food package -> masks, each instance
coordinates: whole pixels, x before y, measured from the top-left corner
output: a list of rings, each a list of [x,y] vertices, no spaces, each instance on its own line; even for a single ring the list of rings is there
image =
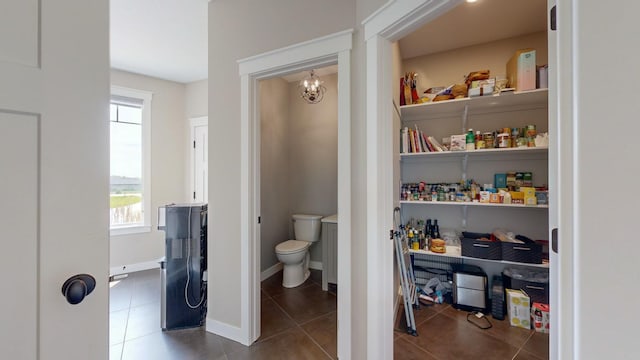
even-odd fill
[[[434,96],[436,97],[431,101],[435,102],[440,101],[450,100],[454,98],[454,96],[450,94],[441,94],[441,95]]]
[[[446,248],[445,241],[441,239],[431,239],[430,251],[434,252],[435,253],[446,253]]]
[[[466,78],[466,82],[467,86],[470,86],[473,81],[489,79],[490,75],[490,70],[486,69],[488,70],[484,70],[474,71],[468,74]]]
[[[531,309],[531,322],[534,326],[535,331],[543,333],[549,333],[550,322],[549,317],[550,312],[550,308],[548,304],[545,304],[534,302]]]
[[[450,148],[451,151],[462,151],[466,149],[466,134],[463,134],[459,135],[451,135],[451,139]]]
[[[531,325],[530,318],[530,298],[522,290],[506,289],[507,301],[507,310],[510,323],[511,326],[518,327],[526,329],[530,329]]]
[[[536,50],[528,48],[526,49],[517,50],[513,56],[509,60],[506,67],[507,72],[507,76],[510,86],[514,88],[518,91],[534,90],[536,87]]]
[[[452,86],[451,91],[451,95],[455,98],[462,98],[467,97],[467,85],[465,84],[457,84]]]

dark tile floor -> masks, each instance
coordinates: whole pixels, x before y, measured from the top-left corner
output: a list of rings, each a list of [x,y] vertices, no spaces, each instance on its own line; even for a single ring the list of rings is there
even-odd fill
[[[112,285],[110,296],[110,359],[142,360],[197,359],[229,360],[244,359],[336,359],[337,349],[337,297],[335,291],[325,292],[321,290],[321,273],[315,270],[305,284],[292,289],[286,289],[281,286],[282,276],[281,272],[262,282],[261,338],[250,348],[208,332],[202,328],[168,331],[160,331],[160,279],[159,270],[149,270],[131,274],[125,279]],[[490,330],[481,330],[466,321],[466,312],[460,312],[447,305],[436,305],[415,310],[418,337],[405,334],[404,313],[400,308],[394,341],[394,359],[442,360],[449,359],[499,359],[542,360],[548,358],[548,335],[511,327],[508,322],[491,319],[493,326]]]
[[[160,270],[149,270],[130,274],[127,278],[112,284],[110,292],[110,359],[134,360],[195,359],[233,360],[238,359],[336,359],[337,349],[337,300],[335,292],[324,292],[321,288],[321,272],[312,270],[312,276],[301,286],[291,289],[282,288],[282,271],[262,282],[261,336],[257,342],[248,347],[205,331],[203,327],[183,330],[162,331],[160,327]]]

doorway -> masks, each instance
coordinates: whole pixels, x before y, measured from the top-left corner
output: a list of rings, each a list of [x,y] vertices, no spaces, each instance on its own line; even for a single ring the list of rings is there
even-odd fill
[[[352,30],[347,30],[338,33],[239,61],[241,80],[241,150],[241,177],[244,181],[241,185],[241,268],[242,308],[241,335],[234,338],[248,346],[259,338],[260,332],[260,251],[259,247],[260,185],[258,137],[260,133],[258,109],[258,81],[303,70],[337,64],[339,79],[350,79],[350,50],[352,46]],[[351,181],[350,170],[350,96],[338,96],[338,220],[340,224],[338,238],[344,240],[338,242],[338,291],[341,295],[338,301],[338,356],[350,353],[350,343],[351,323],[349,314],[351,306],[350,292],[350,271],[348,261],[351,255],[349,238],[350,234],[351,203],[348,195]],[[349,81],[339,81],[338,86],[338,94],[350,94]]]

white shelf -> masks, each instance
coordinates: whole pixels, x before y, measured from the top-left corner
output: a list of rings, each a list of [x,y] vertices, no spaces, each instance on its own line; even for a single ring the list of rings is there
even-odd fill
[[[549,268],[549,263],[537,264],[507,261],[503,260],[492,260],[472,257],[464,256],[460,255],[460,250],[456,247],[454,248],[458,249],[457,253],[435,253],[430,251],[424,250],[417,250],[409,249],[410,254],[415,254],[436,256],[448,258],[461,259],[474,260],[490,262],[506,264],[525,266],[543,268]],[[447,246],[449,251],[452,247]]]
[[[469,206],[492,207],[506,207],[515,208],[538,209],[548,209],[548,205],[533,205],[513,204],[491,203],[469,202],[440,201],[424,201],[416,200],[410,201],[404,200],[399,202],[402,205],[408,205],[427,206],[431,205],[442,206]]]
[[[402,161],[408,160],[432,158],[461,158],[465,156],[476,157],[481,157],[508,156],[512,155],[517,156],[521,156],[525,154],[548,154],[548,146],[542,146],[538,147],[505,148],[480,149],[474,150],[433,152],[411,153],[401,153],[400,156]]]
[[[548,89],[538,89],[534,90],[521,92],[505,92],[495,95],[458,99],[435,102],[430,102],[412,105],[405,105],[400,107],[402,121],[433,118],[447,114],[453,114],[458,115],[463,113],[465,106],[467,106],[470,113],[477,113],[497,111],[503,111],[508,108],[519,109],[547,107]]]

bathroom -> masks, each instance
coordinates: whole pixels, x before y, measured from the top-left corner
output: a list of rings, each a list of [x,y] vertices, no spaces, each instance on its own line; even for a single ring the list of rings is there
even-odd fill
[[[311,214],[325,216],[337,214],[337,65],[313,70],[326,89],[323,99],[315,104],[308,103],[301,97],[299,85],[302,79],[309,76],[310,71],[293,74],[288,76],[260,81],[260,168],[261,220],[260,231],[262,280],[281,269],[275,249],[278,244],[290,239],[294,239],[292,214]],[[310,269],[322,270],[322,242],[318,241],[310,247]]]

